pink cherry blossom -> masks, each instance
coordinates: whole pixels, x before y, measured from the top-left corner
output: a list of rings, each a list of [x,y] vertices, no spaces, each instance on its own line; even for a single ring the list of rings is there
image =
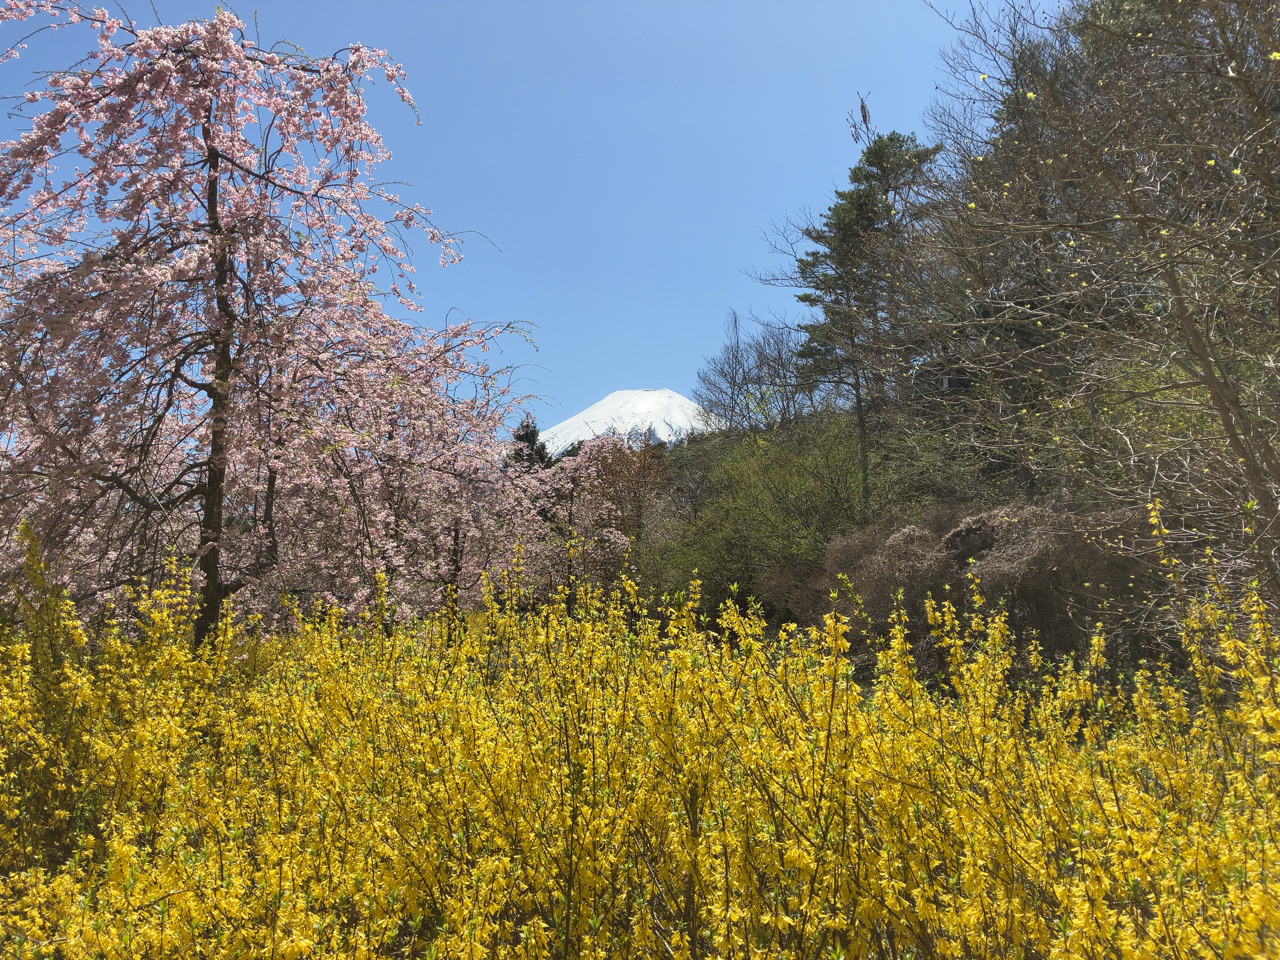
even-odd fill
[[[228,11],[202,21],[144,29],[76,3],[7,0],[0,19],[24,29],[38,13],[60,28],[86,22],[96,33],[96,48],[29,98],[37,111],[20,138],[0,145],[0,242],[7,253],[0,318],[0,530],[31,524],[78,595],[92,598],[161,573],[172,551],[192,568],[202,600],[196,642],[209,634],[232,594],[240,606],[269,609],[282,592],[358,605],[383,573],[397,602],[414,609],[476,585],[483,570],[509,561],[516,537],[537,535],[539,490],[564,478],[513,476],[499,440],[513,404],[501,372],[476,359],[500,331],[464,323],[431,333],[390,316],[386,305],[417,308],[413,268],[405,252],[410,233],[438,247],[444,264],[458,259],[457,245],[431,223],[429,211],[387,192],[373,175],[387,150],[366,117],[365,89],[385,80],[407,101],[403,69],[382,51],[356,45],[328,58],[257,46]],[[11,569],[20,557],[11,537],[0,545],[0,564]]]

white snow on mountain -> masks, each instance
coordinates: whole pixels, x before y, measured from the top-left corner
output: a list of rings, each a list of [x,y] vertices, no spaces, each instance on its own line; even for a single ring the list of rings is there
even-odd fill
[[[707,429],[706,414],[696,403],[669,389],[617,390],[591,406],[541,433],[540,437],[553,456],[559,456],[576,443],[607,434],[617,435],[632,447],[639,447],[649,443],[660,442],[670,445],[691,434]]]

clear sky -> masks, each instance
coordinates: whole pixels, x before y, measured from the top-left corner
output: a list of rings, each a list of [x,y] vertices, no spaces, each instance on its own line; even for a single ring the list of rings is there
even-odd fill
[[[923,0],[539,0],[263,0],[226,4],[252,25],[255,14],[263,42],[287,38],[314,54],[328,53],[353,41],[384,48],[405,65],[423,125],[386,89],[378,91],[371,114],[394,155],[387,178],[407,181],[400,194],[432,209],[438,227],[466,234],[462,263],[441,269],[428,249],[418,259],[426,325],[439,326],[449,313],[487,323],[527,323],[538,349],[513,339],[498,362],[521,364],[517,390],[540,396],[531,407],[544,429],[617,389],[666,387],[688,396],[703,358],[718,351],[728,311],[797,311],[791,293],[756,284],[748,274],[774,265],[763,236],[772,222],[826,206],[858,157],[845,118],[864,93],[879,129],[919,130],[939,76],[938,52],[952,41],[951,29]],[[214,2],[153,0],[165,22],[210,16]],[[43,37],[78,56],[87,33],[67,31]],[[129,0],[124,6],[139,23],[154,21],[150,3]],[[17,80],[35,64],[7,66],[5,82]],[[37,59],[59,53],[42,42]]]

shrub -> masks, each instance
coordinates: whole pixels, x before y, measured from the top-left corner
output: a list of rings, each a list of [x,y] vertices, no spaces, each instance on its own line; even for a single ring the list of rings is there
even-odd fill
[[[927,604],[924,619],[946,661],[947,681],[935,689],[919,683],[901,611],[878,646],[875,682],[859,686],[848,661],[849,622],[832,613],[821,628],[768,635],[762,620],[729,607],[709,626],[690,603],[650,617],[631,586],[533,610],[490,597],[482,611],[396,626],[376,607],[356,622],[320,610],[274,636],[225,620],[216,653],[191,654],[193,600],[180,580],[140,601],[138,616],[80,641],[69,604],[29,597],[26,626],[0,635],[0,944],[16,956],[811,957],[1254,957],[1268,950],[1280,926],[1275,868],[1280,856],[1280,647],[1263,605],[1252,595],[1189,606],[1181,636],[1195,672],[1183,682],[1161,669],[1138,673],[1123,691],[1105,681],[1102,637],[1083,659],[1041,665],[1032,682],[1011,683],[1010,627],[975,596],[970,612]],[[52,642],[69,655],[37,658]]]

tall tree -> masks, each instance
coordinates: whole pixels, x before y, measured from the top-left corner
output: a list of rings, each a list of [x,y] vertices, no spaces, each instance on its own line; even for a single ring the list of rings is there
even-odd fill
[[[941,148],[921,146],[913,134],[892,133],[872,136],[857,165],[849,171],[850,188],[836,191],[836,199],[819,221],[802,227],[802,237],[815,246],[796,258],[794,275],[788,279],[805,289],[796,299],[815,308],[820,315],[800,328],[808,335],[801,352],[816,376],[859,396],[903,373],[890,362],[895,355],[906,356],[915,337],[908,328],[910,307],[907,301],[906,246],[920,226],[921,211],[916,195],[926,180],[928,166]]]
[[[1215,536],[1219,549],[1259,564],[1280,593],[1280,388],[1274,358],[1280,354],[1280,264],[1280,164],[1280,7],[1267,0],[1202,0],[1196,3],[1076,0],[1046,19],[1029,6],[973,16],[951,61],[955,89],[936,119],[950,156],[949,175],[940,181],[936,239],[953,255],[953,324],[982,365],[991,403],[1014,429],[1004,435],[1025,450],[1062,450],[1061,465],[1099,491],[1172,503],[1187,537]]]
[[[927,327],[912,302],[912,244],[928,220],[918,194],[927,181],[928,167],[941,148],[921,145],[913,134],[874,134],[864,107],[862,127],[854,126],[855,134],[868,140],[859,163],[849,171],[849,188],[836,191],[835,200],[818,221],[793,226],[790,237],[783,233],[781,246],[794,262],[788,270],[763,278],[766,282],[798,288],[797,300],[815,309],[815,318],[799,325],[804,339],[798,352],[802,379],[813,384],[824,384],[829,394],[853,407],[860,445],[861,496],[864,508],[870,503],[871,407],[887,397],[904,400],[904,386],[931,351]]]
[[[797,354],[802,337],[787,324],[776,322],[763,322],[751,316],[752,326],[744,331],[742,318],[734,310],[726,322],[726,340],[718,355],[706,359],[698,372],[693,397],[717,428],[734,433],[755,429],[770,429],[791,423],[815,409],[817,386]]]
[[[11,253],[0,319],[0,524],[29,522],[87,593],[154,574],[170,546],[191,559],[200,591],[197,642],[209,636],[229,596],[266,578],[346,597],[368,588],[375,571],[443,584],[460,576],[467,532],[481,524],[475,503],[502,465],[495,438],[505,406],[493,372],[470,358],[494,333],[464,325],[429,334],[387,314],[386,298],[412,310],[415,293],[404,237],[416,231],[454,260],[456,252],[419,206],[402,202],[372,176],[387,152],[366,117],[365,83],[383,78],[408,102],[401,68],[381,51],[354,45],[329,57],[310,58],[291,47],[261,48],[229,12],[204,21],[144,29],[77,4],[16,0],[0,11],[0,22],[53,14],[55,24],[95,30],[97,49],[25,97],[36,112],[21,139],[0,144],[0,230]]]

